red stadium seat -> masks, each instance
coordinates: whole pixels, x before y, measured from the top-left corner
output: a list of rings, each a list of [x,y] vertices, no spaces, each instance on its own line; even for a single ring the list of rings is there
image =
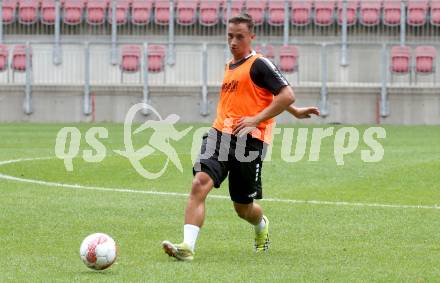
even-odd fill
[[[128,0],[118,0],[116,4],[116,24],[118,25],[122,25],[127,23],[128,19],[129,9],[130,5],[130,1]],[[108,12],[108,21],[111,25],[112,21],[112,7],[110,4]]]
[[[435,70],[436,55],[436,51],[435,47],[431,46],[418,46],[415,50],[415,69],[416,73],[422,73],[426,74],[433,73]]]
[[[431,5],[431,12],[430,21],[432,25],[436,26],[440,26],[440,0],[432,0]]]
[[[63,7],[63,19],[65,24],[70,25],[77,25],[81,23],[82,21],[82,15],[84,7],[84,1],[82,0],[65,0]]]
[[[357,15],[359,4],[359,0],[348,0],[347,5],[347,25],[350,26],[355,25],[357,21]],[[343,23],[343,5],[342,0],[339,0],[338,5],[338,22],[341,26]]]
[[[166,47],[163,45],[149,45],[148,48],[147,52],[148,62],[148,71],[151,72],[161,72],[164,68],[165,55],[166,51]]]
[[[290,73],[298,70],[298,49],[296,46],[290,45],[286,45],[288,46],[284,46],[280,47],[279,55],[280,57],[279,66],[281,71]]]
[[[2,10],[3,24],[9,24],[14,22],[15,21],[15,17],[17,4],[17,0],[3,0],[2,5]]]
[[[52,25],[55,23],[56,17],[56,13],[55,0],[44,0],[42,1],[41,10],[41,22],[44,24],[48,25]]]
[[[379,24],[380,22],[380,13],[382,4],[382,0],[363,0],[361,1],[360,10],[360,22],[365,26],[375,26]]]
[[[409,0],[408,3],[407,21],[408,25],[415,26],[421,26],[425,24],[427,20],[427,16],[429,3],[428,0]]]
[[[284,25],[285,11],[285,4],[283,0],[280,0],[276,1],[269,1],[268,4],[268,23],[273,26],[280,26]]]
[[[141,46],[137,45],[126,45],[122,46],[120,67],[123,72],[138,72],[140,69],[140,65],[141,65],[140,61],[141,55]]]
[[[388,0],[384,2],[383,7],[383,22],[385,25],[392,26],[396,26],[400,25],[401,17],[401,1],[399,0]]]
[[[231,7],[231,12],[230,16],[232,17],[236,16],[242,12],[245,1],[246,0],[232,0]],[[223,23],[226,24],[227,20],[227,4],[226,0],[223,0]]]
[[[262,54],[265,57],[273,61],[275,60],[275,47],[272,45],[268,44],[266,45],[256,45],[254,49],[255,49],[256,53]]]
[[[149,23],[150,23],[152,15],[153,5],[153,0],[134,0],[132,4],[132,12],[131,21],[133,25],[145,25]]]
[[[23,24],[33,24],[37,22],[38,18],[39,1],[31,0],[19,0],[19,10],[18,14],[19,22]]]
[[[217,24],[219,20],[220,2],[221,4],[220,0],[213,0],[209,1],[205,0],[206,1],[201,1],[200,6],[200,8],[199,23],[204,26],[212,26]]]
[[[407,46],[394,46],[391,50],[391,64],[390,68],[392,73],[397,73],[402,74],[409,73],[410,69],[410,62],[411,52],[409,47]]]
[[[3,71],[7,69],[8,65],[8,47],[6,45],[2,44],[0,44],[0,71]]]
[[[315,25],[322,26],[328,26],[334,23],[334,14],[335,10],[336,2],[332,0],[318,0],[320,1],[315,1],[315,17],[314,19]]]
[[[87,23],[91,25],[100,25],[104,23],[105,21],[106,11],[108,4],[106,0],[88,0],[87,7]]]
[[[16,45],[13,50],[11,66],[12,70],[22,72],[26,71],[26,45]],[[32,62],[32,51],[30,48],[30,52],[31,60]]]
[[[291,3],[291,22],[293,25],[300,26],[304,26],[309,24],[311,19],[312,4],[312,0],[304,0],[296,1],[298,0],[293,0]]]
[[[197,9],[199,2],[198,0],[178,0],[177,5],[177,15],[176,20],[178,24],[183,25],[191,25],[195,24],[196,21]]]
[[[267,1],[259,0],[247,0],[246,3],[246,9],[248,14],[253,18],[255,26],[256,25],[261,25],[264,23],[265,15],[265,10],[267,5]]]
[[[170,21],[170,1],[166,0],[156,0],[155,9],[155,23],[159,25],[168,25]]]

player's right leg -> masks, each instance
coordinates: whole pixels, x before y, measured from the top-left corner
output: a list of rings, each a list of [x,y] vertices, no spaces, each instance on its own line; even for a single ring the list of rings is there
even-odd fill
[[[205,201],[207,196],[214,186],[214,182],[208,174],[204,172],[197,172],[193,180],[191,192],[188,198],[185,214],[184,239],[182,243],[178,244],[174,244],[168,241],[164,241],[162,244],[164,251],[170,256],[174,257],[179,260],[188,261],[193,259],[194,253],[195,243],[197,239],[198,233],[203,224],[205,217]]]

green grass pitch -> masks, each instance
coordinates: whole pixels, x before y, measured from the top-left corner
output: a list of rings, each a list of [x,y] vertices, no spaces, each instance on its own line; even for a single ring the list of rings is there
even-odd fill
[[[308,150],[302,162],[286,163],[280,159],[280,137],[275,141],[273,159],[263,165],[263,188],[265,198],[326,201],[333,203],[297,203],[260,201],[271,222],[271,245],[269,253],[259,254],[253,253],[253,227],[236,217],[230,201],[226,199],[209,198],[207,202],[207,218],[197,243],[195,260],[191,263],[176,262],[164,254],[160,246],[161,240],[181,241],[185,197],[176,195],[142,194],[134,192],[73,189],[0,179],[0,282],[317,282],[431,282],[440,280],[440,209],[404,207],[404,205],[434,206],[440,203],[440,126],[386,126],[387,138],[381,141],[385,151],[383,161],[376,163],[361,162],[360,151],[366,147],[362,142],[355,152],[346,156],[344,166],[337,166],[333,154],[334,137],[323,141],[319,162],[307,162]],[[60,159],[36,160],[0,165],[0,174],[27,179],[78,185],[144,191],[188,193],[192,178],[190,152],[192,134],[177,142],[172,142],[183,164],[184,172],[180,173],[172,164],[159,180],[146,180],[137,174],[126,159],[114,153],[113,150],[123,149],[123,126],[116,124],[76,124],[72,125],[50,124],[21,124],[0,124],[0,161],[24,158],[53,157],[56,134],[64,126],[78,126],[82,134],[81,149],[90,149],[84,140],[85,131],[92,126],[103,126],[109,130],[109,138],[102,140],[108,155],[101,163],[87,163],[79,156],[73,160],[74,172],[67,172]],[[79,246],[84,237],[93,232],[109,233],[119,244],[119,256],[116,264],[102,273],[86,269],[79,257]],[[142,165],[151,170],[157,170],[166,159],[162,154],[156,154],[145,159]],[[396,207],[383,207],[336,205],[332,202],[392,204]],[[228,195],[226,182],[213,195]],[[147,132],[136,139],[138,148],[147,137]],[[356,126],[361,133],[369,126]],[[178,125],[182,129],[189,125]]]

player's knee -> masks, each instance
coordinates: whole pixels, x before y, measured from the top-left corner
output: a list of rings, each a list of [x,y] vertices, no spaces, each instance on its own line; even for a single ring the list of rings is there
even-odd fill
[[[250,206],[249,205],[245,205],[234,203],[234,207],[236,212],[239,217],[243,219],[247,219],[249,214],[251,210]]]
[[[201,174],[197,174],[193,179],[192,184],[191,197],[196,198],[202,199],[206,198],[207,195],[212,187],[212,181],[207,177]]]

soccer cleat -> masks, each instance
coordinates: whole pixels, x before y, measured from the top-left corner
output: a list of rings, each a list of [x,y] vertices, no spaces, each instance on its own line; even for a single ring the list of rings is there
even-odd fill
[[[168,241],[162,241],[162,246],[165,252],[166,253],[170,256],[182,261],[192,261],[194,257],[194,253],[189,246],[185,243],[178,244],[174,244]]]
[[[269,247],[270,242],[269,237],[269,221],[267,217],[263,215],[263,218],[266,224],[264,229],[260,232],[255,234],[255,248],[256,252],[267,251]]]

